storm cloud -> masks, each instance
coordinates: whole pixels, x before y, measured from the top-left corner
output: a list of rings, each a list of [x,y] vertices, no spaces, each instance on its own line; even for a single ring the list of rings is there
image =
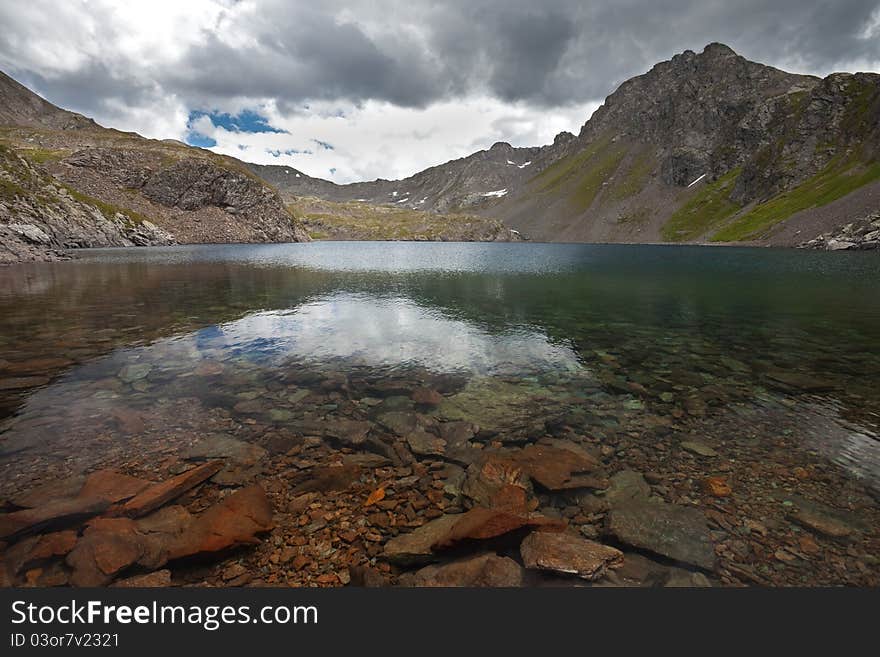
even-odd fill
[[[137,130],[150,136],[183,138],[191,112],[257,112],[298,143],[276,139],[274,151],[294,150],[313,139],[335,144],[333,152],[313,154],[314,160],[286,159],[282,162],[306,169],[311,161],[321,170],[336,162],[337,179],[394,174],[435,163],[429,158],[463,156],[462,150],[500,138],[525,146],[528,139],[551,139],[551,128],[579,129],[591,110],[621,82],[686,49],[701,50],[708,42],[721,41],[750,59],[797,72],[822,75],[838,70],[880,70],[880,2],[876,0],[805,1],[801,0],[617,0],[613,2],[493,0],[434,2],[411,0],[368,0],[349,2],[194,0],[190,2],[113,3],[103,0],[62,3],[34,0],[0,3],[0,68],[54,102],[120,128]],[[424,119],[424,126],[411,131],[435,136],[448,146],[422,149],[426,161],[386,162],[391,172],[369,169],[353,135],[340,145],[344,133],[334,121],[361,120],[372,126],[377,115],[364,116],[367,110],[400,118],[402,111]],[[489,135],[470,134],[454,141],[430,126],[437,116],[454,117],[436,108],[455,106],[486,107]],[[299,134],[298,121],[306,121],[321,134]],[[261,162],[284,156],[259,152]],[[224,133],[206,135],[223,144]],[[250,146],[250,135],[234,147]],[[388,123],[389,134],[400,130]]]

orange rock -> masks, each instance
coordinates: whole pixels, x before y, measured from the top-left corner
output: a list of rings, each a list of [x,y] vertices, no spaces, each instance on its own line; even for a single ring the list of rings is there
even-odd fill
[[[146,514],[164,505],[212,476],[221,470],[225,464],[221,461],[210,461],[165,481],[151,486],[127,502],[121,509],[122,514],[131,517],[138,517]]]
[[[608,480],[597,473],[601,466],[599,461],[574,445],[569,449],[554,445],[532,444],[518,450],[500,453],[492,457],[498,465],[506,463],[510,468],[518,468],[541,486],[552,491],[580,488],[592,488],[603,489],[608,487]]]
[[[188,528],[169,548],[169,559],[214,552],[241,545],[260,543],[257,534],[269,531],[273,528],[271,504],[262,487],[256,485],[241,489],[228,496],[196,517]]]
[[[109,505],[107,500],[82,498],[56,500],[38,508],[26,509],[6,514],[0,514],[0,539],[27,533],[31,533],[49,528],[72,524],[97,515],[106,510]]]
[[[109,583],[115,575],[138,561],[146,553],[143,537],[138,531],[134,521],[127,518],[97,518],[90,523],[72,551],[66,556],[66,562],[73,569],[69,581],[75,586],[103,586]]]
[[[79,493],[78,497],[103,499],[112,504],[133,497],[151,485],[151,482],[119,473],[112,470],[105,469],[92,472],[86,479]]]
[[[703,486],[706,493],[715,497],[729,497],[732,493],[732,489],[724,477],[716,476],[706,478],[703,482]]]
[[[365,507],[367,507],[377,503],[385,498],[385,487],[379,487],[370,494],[364,504]]]
[[[461,515],[448,532],[432,545],[432,549],[449,547],[464,540],[483,540],[496,537],[521,528],[530,528],[551,531],[563,531],[567,525],[563,521],[547,518],[543,516],[536,516],[514,513],[498,509],[491,509],[480,507],[475,507]]]
[[[505,484],[493,494],[490,501],[490,506],[494,508],[508,510],[517,513],[525,513],[528,505],[528,496],[526,491],[521,487],[511,484]]]

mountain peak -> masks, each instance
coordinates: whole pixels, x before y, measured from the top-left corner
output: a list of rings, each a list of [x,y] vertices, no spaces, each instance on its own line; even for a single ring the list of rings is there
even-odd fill
[[[718,42],[712,42],[705,47],[701,55],[719,58],[730,57],[734,57],[738,56],[736,52],[733,49],[726,45]]]

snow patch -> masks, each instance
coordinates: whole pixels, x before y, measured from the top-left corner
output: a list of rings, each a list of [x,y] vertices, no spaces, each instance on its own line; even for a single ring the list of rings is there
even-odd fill
[[[688,188],[692,187],[704,179],[704,178],[708,175],[704,173],[691,183],[688,186]]]
[[[524,168],[528,166],[533,162],[529,161],[528,161],[522,164],[518,164],[510,160],[507,160],[507,164],[510,165],[515,166],[520,169]]]
[[[508,192],[507,188],[499,190],[493,191],[481,194],[481,196],[486,197],[501,197],[505,196]]]

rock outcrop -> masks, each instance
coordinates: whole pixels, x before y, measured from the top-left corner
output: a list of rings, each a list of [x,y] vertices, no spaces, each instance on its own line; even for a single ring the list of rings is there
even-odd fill
[[[857,220],[845,225],[837,231],[823,234],[798,246],[804,248],[832,251],[845,250],[880,250],[880,212]]]
[[[120,208],[112,207],[78,193],[34,166],[10,149],[0,146],[0,263],[65,258],[64,250],[81,247],[132,246],[160,245],[174,243],[171,235],[146,219]]]
[[[69,258],[65,250],[86,247],[167,245],[173,243],[309,241],[300,222],[290,214],[278,194],[237,160],[171,141],[156,141],[101,127],[88,118],[56,107],[0,72],[0,216],[0,263]]]

